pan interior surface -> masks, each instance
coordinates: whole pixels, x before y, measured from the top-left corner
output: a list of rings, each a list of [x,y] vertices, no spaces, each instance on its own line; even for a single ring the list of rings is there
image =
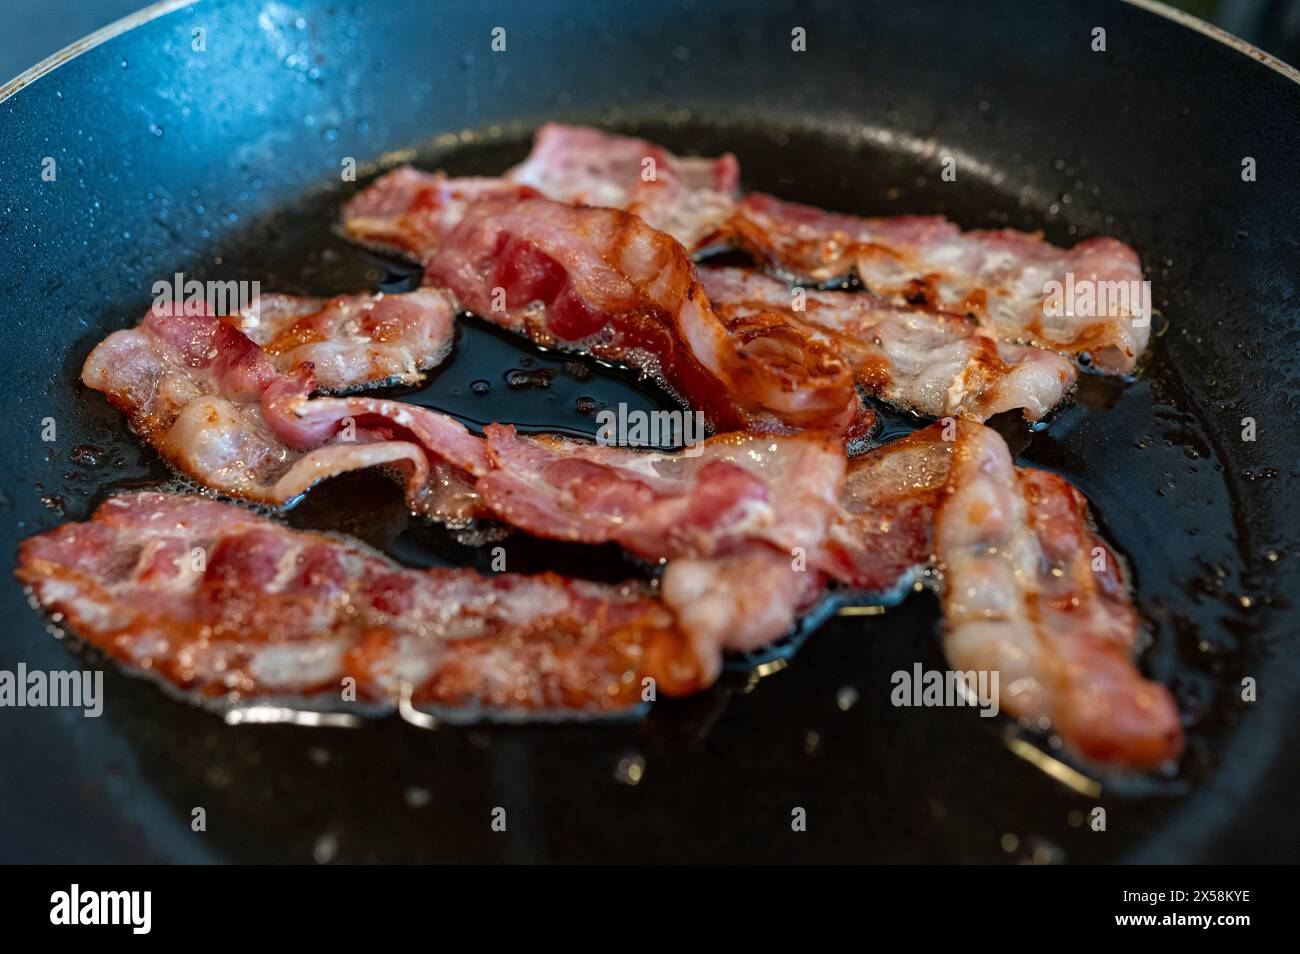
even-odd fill
[[[5,754],[26,769],[3,782],[31,814],[9,849],[15,857],[165,858],[248,861],[873,860],[1050,862],[1231,856],[1252,846],[1232,796],[1269,795],[1292,783],[1284,766],[1288,709],[1281,699],[1241,699],[1241,680],[1253,676],[1280,696],[1295,695],[1294,635],[1285,628],[1287,574],[1296,558],[1294,468],[1286,449],[1242,444],[1241,418],[1281,425],[1294,412],[1295,371],[1252,404],[1247,382],[1283,365],[1285,343],[1259,333],[1284,324],[1290,283],[1267,269],[1239,268],[1283,244],[1269,218],[1247,222],[1251,208],[1228,184],[1213,198],[1200,239],[1174,188],[1118,164],[1105,146],[1092,151],[1045,131],[1046,144],[998,145],[1021,105],[1022,123],[1054,130],[998,76],[974,75],[970,93],[909,91],[905,67],[888,56],[863,70],[895,70],[893,105],[843,101],[791,109],[770,77],[732,105],[687,90],[671,105],[615,89],[616,110],[570,101],[504,103],[481,51],[449,68],[477,109],[447,108],[441,119],[384,118],[326,64],[301,95],[317,118],[307,132],[287,110],[285,143],[251,139],[223,181],[189,188],[148,137],[210,144],[224,120],[159,115],[122,154],[180,177],[114,187],[92,157],[80,198],[13,198],[28,211],[55,202],[45,226],[21,223],[1,234],[6,260],[21,262],[11,300],[42,316],[49,330],[21,356],[6,357],[11,382],[38,370],[44,391],[17,400],[21,415],[55,417],[64,435],[52,445],[32,442],[13,453],[7,487],[9,552],[18,539],[65,519],[83,519],[107,493],[171,480],[99,397],[74,384],[83,357],[102,336],[143,311],[150,281],[184,270],[188,278],[260,279],[263,289],[305,294],[404,287],[413,271],[345,243],[334,231],[340,203],[362,183],[338,182],[337,156],[409,160],[456,174],[496,174],[526,153],[531,127],[546,117],[627,130],[688,154],[738,153],[745,186],[835,210],[879,215],[942,212],[966,227],[1042,229],[1050,240],[1068,246],[1090,235],[1113,234],[1132,243],[1153,280],[1157,335],[1149,361],[1127,385],[1086,375],[1075,403],[1033,434],[1013,420],[996,422],[1022,463],[1058,470],[1091,500],[1102,532],[1128,560],[1150,635],[1142,668],[1172,688],[1189,720],[1189,745],[1180,773],[1153,780],[1085,777],[1054,770],[1050,745],[962,709],[899,709],[890,703],[891,673],[944,667],[933,599],[924,593],[878,615],[832,618],[785,664],[732,676],[706,695],[658,706],[643,723],[417,729],[392,719],[354,730],[230,726],[104,664],[110,708],[95,722],[57,711],[27,715],[30,731],[5,739]],[[471,425],[496,420],[579,435],[593,431],[590,403],[671,407],[665,394],[629,375],[549,354],[467,321],[453,355],[428,383],[403,397],[458,414]],[[317,489],[287,517],[295,525],[354,533],[411,564],[482,564],[482,552],[409,520],[397,489],[377,474],[340,478]],[[300,39],[292,18],[246,38],[247,50],[230,58],[346,48],[348,32],[403,111],[428,103],[388,77],[409,56],[348,15],[302,4],[312,39]],[[72,647],[59,646],[17,594],[5,594],[15,632],[0,643],[5,667],[68,668]],[[537,544],[522,549],[527,565],[606,579],[642,571],[609,552]],[[73,224],[87,235],[84,202],[103,202],[95,227],[114,230],[101,247],[114,265],[74,246],[58,248],[42,272],[14,231],[41,238]],[[103,67],[124,59],[129,74],[148,36],[183,37],[194,10],[171,16],[90,53]],[[31,832],[92,832],[78,847],[54,848]],[[600,34],[600,23],[551,28],[559,44]],[[259,152],[312,157],[296,172],[265,166]],[[741,59],[761,42],[743,30],[718,47]],[[546,386],[510,387],[509,371],[553,371]],[[1203,150],[1188,178],[1236,160]],[[881,30],[907,28],[907,14],[881,10]],[[61,69],[28,92],[74,83]],[[503,838],[488,827],[494,807],[510,820]],[[208,833],[188,826],[194,806],[205,808]],[[954,183],[939,178],[940,159],[957,159]],[[918,423],[886,414],[895,437]],[[842,13],[808,15],[832,32]],[[807,831],[791,831],[791,811],[803,808]],[[1103,807],[1106,832],[1093,831],[1093,809]],[[706,76],[713,67],[666,55]],[[667,26],[647,25],[651,36],[679,36]],[[596,72],[613,61],[593,45]],[[1165,103],[1177,115],[1191,94]]]

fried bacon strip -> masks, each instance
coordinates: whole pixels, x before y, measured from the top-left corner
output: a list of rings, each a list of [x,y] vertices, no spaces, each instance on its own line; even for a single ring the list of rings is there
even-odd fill
[[[702,412],[715,430],[787,431],[804,428],[837,429],[856,437],[870,426],[871,416],[854,389],[851,371],[836,354],[792,324],[749,319],[723,323],[711,310],[687,251],[675,240],[632,214],[607,208],[584,208],[540,198],[528,185],[494,179],[452,179],[403,167],[388,174],[349,201],[344,212],[344,227],[356,240],[398,248],[426,263],[428,283],[451,290],[463,308],[541,345],[588,353],[638,369]],[[652,196],[671,195],[680,208],[683,190],[690,199],[701,174],[690,162],[663,155],[663,178],[656,183],[618,185],[619,194]],[[601,159],[605,173],[626,163],[626,148]],[[724,168],[708,175],[727,189],[735,188]],[[558,191],[579,198],[567,174],[560,177],[570,185]]]
[[[728,229],[728,240],[781,274],[807,281],[824,282],[855,272],[868,289],[901,302],[920,303],[946,311],[973,315],[990,333],[1012,342],[1035,345],[1075,355],[1089,353],[1094,367],[1111,372],[1130,372],[1146,347],[1150,330],[1149,302],[1141,304],[1142,272],[1138,257],[1131,247],[1111,238],[1092,238],[1064,251],[1038,236],[1009,230],[965,232],[943,217],[863,218],[838,214],[756,193],[741,199]],[[1065,296],[1065,288],[1094,288],[1094,305],[1079,307]],[[1060,283],[1060,307],[1047,307],[1051,282]],[[1110,288],[1117,292],[1113,301],[1103,299]]]
[[[359,397],[321,399],[315,410],[335,412],[327,426],[319,418],[306,422],[284,411],[291,398],[312,391],[310,367],[285,376],[268,355],[233,325],[211,315],[187,315],[174,309],[152,308],[138,327],[113,333],[92,351],[83,368],[82,382],[103,394],[126,414],[132,429],[178,471],[223,494],[278,506],[292,503],[314,484],[336,474],[383,464],[405,472],[410,506],[449,522],[462,522],[474,516],[476,500],[462,472],[486,471],[486,458],[479,444],[456,421],[412,406]],[[423,448],[436,441],[443,449],[441,457],[430,459]]]
[[[614,135],[592,128],[549,123],[538,129],[532,150],[526,160],[506,173],[506,179],[533,188],[548,198],[572,204],[621,209],[636,215],[653,228],[669,234],[689,250],[695,250],[730,220],[739,186],[739,164],[731,153],[715,158],[679,157],[650,142],[635,137]]]
[[[998,671],[1002,709],[1041,728],[1048,724],[1072,750],[1095,763],[1150,770],[1176,759],[1182,749],[1182,731],[1175,702],[1165,688],[1142,677],[1133,660],[1140,626],[1119,559],[1091,527],[1085,497],[1055,474],[1014,466],[1004,440],[992,429],[961,421],[931,426],[851,461],[827,543],[815,562],[825,571],[859,588],[878,591],[908,579],[909,570],[933,560],[941,572],[946,651],[950,665],[960,671]]]
[[[472,498],[472,513],[490,514],[538,535],[588,543],[616,542],[651,560],[719,552],[743,540],[763,540],[783,550],[815,547],[830,516],[845,464],[837,438],[817,431],[793,435],[723,434],[679,453],[662,453],[543,437],[520,437],[510,426],[490,425],[481,439],[444,414],[401,402],[375,398],[314,396],[309,365],[285,376],[249,338],[216,317],[150,311],[139,327],[114,333],[90,354],[82,378],[125,411],[134,430],[187,475],[221,492],[272,504],[286,504],[310,485],[297,477],[304,469],[317,479],[356,466],[390,462],[409,466],[408,494],[415,509],[440,518],[443,512],[424,507],[425,488],[441,464],[460,478]],[[332,455],[339,455],[339,467],[327,466]]]
[[[475,484],[485,506],[498,518],[538,536],[591,543],[614,542],[651,561],[667,562],[660,589],[665,603],[672,608],[710,679],[718,674],[709,664],[720,664],[720,650],[749,651],[784,636],[821,593],[825,577],[807,559],[820,548],[836,508],[836,496],[846,466],[842,448],[836,437],[808,432],[785,437],[735,433],[716,436],[689,451],[665,454],[541,437],[519,437],[513,428],[491,425],[486,436],[494,470]]]
[[[1143,678],[1132,661],[1140,625],[1118,559],[1089,526],[1085,498],[1055,474],[1014,467],[1005,443],[990,429],[964,428],[954,443],[947,497],[936,519],[936,549],[944,575],[945,647],[950,663],[959,670],[999,670],[1003,706],[1010,714],[1040,725],[1046,719],[1069,747],[1094,762],[1144,769],[1155,768],[1178,757],[1184,737],[1176,705],[1166,688]]]
[[[464,307],[539,344],[578,350],[635,367],[657,378],[707,417],[716,430],[782,431],[809,427],[845,430],[863,412],[849,368],[834,352],[790,324],[748,320],[724,324],[714,313],[682,245],[623,211],[574,207],[538,198],[509,203],[481,202],[472,206],[427,265],[428,279],[452,291]]]
[[[749,320],[723,324],[712,311],[688,255],[679,243],[624,211],[576,207],[518,193],[522,186],[495,188],[478,179],[472,189],[444,177],[400,168],[354,198],[344,212],[348,233],[366,242],[386,242],[414,254],[427,264],[427,282],[452,291],[461,306],[498,325],[548,347],[566,348],[628,365],[656,379],[704,415],[715,430],[786,431],[808,427],[863,431],[871,418],[857,396],[849,368],[835,354],[797,328],[784,324]]]
[[[87,523],[69,523],[23,542],[16,575],[59,621],[130,668],[202,697],[342,699],[343,679],[355,679],[357,702],[393,702],[406,690],[414,703],[495,710],[607,712],[638,704],[647,676],[666,694],[685,694],[702,687],[699,666],[668,612],[638,584],[603,585],[546,574],[484,577],[469,569],[409,570],[370,550],[335,537],[293,530],[241,508],[200,497],[146,493],[110,498]]]
[[[955,416],[981,421],[1003,411],[1019,410],[1031,421],[1039,420],[1059,404],[1076,379],[1074,364],[1051,351],[1005,343],[983,333],[968,319],[932,309],[891,303],[871,293],[793,289],[784,282],[748,269],[705,266],[698,273],[715,311],[727,323],[761,314],[806,329],[850,362],[860,387],[898,406],[932,417]]]
[[[455,307],[449,296],[431,288],[403,294],[342,295],[330,299],[304,298],[280,294],[262,295],[257,306],[236,315],[237,326],[270,358],[278,370],[288,373],[307,361],[313,365],[317,387],[336,392],[388,384],[416,384],[423,378],[423,372],[440,364],[452,348]]]

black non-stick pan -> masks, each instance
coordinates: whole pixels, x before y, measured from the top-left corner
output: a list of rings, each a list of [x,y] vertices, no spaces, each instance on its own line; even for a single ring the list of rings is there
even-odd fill
[[[261,281],[263,290],[320,293],[409,284],[412,271],[349,246],[333,231],[340,202],[383,165],[404,159],[457,172],[498,172],[523,155],[536,124],[556,118],[640,133],[681,152],[736,151],[747,187],[853,213],[943,212],[967,227],[1041,229],[1057,245],[1112,234],[1138,249],[1154,287],[1157,333],[1150,362],[1127,387],[1088,378],[1076,402],[1040,433],[1000,422],[1022,461],[1063,472],[1092,499],[1103,530],[1130,562],[1150,636],[1142,667],[1172,687],[1188,720],[1189,750],[1177,775],[1143,780],[1076,776],[1034,757],[1007,724],[960,709],[900,709],[889,704],[892,671],[942,665],[934,601],[920,594],[878,616],[839,616],[755,673],[733,672],[712,692],[628,723],[423,729],[394,718],[347,730],[226,723],[54,637],[15,583],[0,584],[0,670],[105,667],[103,716],[52,708],[0,708],[0,857],[7,861],[846,860],[907,861],[1294,860],[1300,851],[1296,730],[1300,692],[1300,461],[1300,77],[1257,51],[1158,6],[1070,2],[506,3],[232,0],[163,4],[0,90],[0,296],[4,434],[0,513],[6,566],[22,537],[86,515],[109,493],[171,479],[101,397],[76,383],[87,350],[111,330],[134,323],[170,276]],[[511,389],[504,374],[554,359],[466,321],[453,360],[410,398],[477,418],[582,431],[576,397],[661,403],[665,396],[624,376],[559,368],[549,388]],[[354,532],[416,563],[476,562],[478,554],[407,518],[395,487],[366,474],[322,486],[287,519]],[[617,554],[537,548],[534,565],[597,576],[618,572]],[[490,831],[493,808],[507,808],[508,832]],[[807,831],[791,831],[793,808],[806,809]],[[940,179],[943,158],[956,158],[957,180]],[[359,163],[360,182],[343,181],[346,158]],[[206,809],[206,832],[191,830],[193,808]],[[1095,806],[1106,808],[1106,832],[1089,823]],[[794,28],[806,30],[806,52],[791,49]]]

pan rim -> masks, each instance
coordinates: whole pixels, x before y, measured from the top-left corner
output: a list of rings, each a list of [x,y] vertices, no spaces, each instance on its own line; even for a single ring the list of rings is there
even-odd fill
[[[197,4],[200,0],[159,0],[150,5],[115,21],[75,41],[20,73],[0,86],[0,103],[4,102],[24,88],[62,65],[120,35],[177,10]]]
[[[1161,17],[1229,47],[1269,68],[1295,83],[1300,85],[1300,70],[1281,60],[1273,55],[1205,20],[1158,0],[1124,0],[1125,3]]]
[[[52,54],[0,86],[0,103],[3,103],[37,80],[80,55],[122,34],[183,8],[196,5],[201,0],[161,0],[147,7],[113,22]],[[1172,7],[1158,0],[1123,0],[1128,4],[1200,34],[1252,59],[1294,83],[1300,86],[1300,70],[1242,39],[1194,15]]]

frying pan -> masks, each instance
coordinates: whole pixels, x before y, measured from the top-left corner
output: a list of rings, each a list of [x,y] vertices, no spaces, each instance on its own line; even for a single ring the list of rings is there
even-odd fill
[[[106,668],[103,717],[58,709],[0,709],[0,855],[7,861],[570,861],[577,860],[1164,861],[1295,860],[1300,843],[1295,817],[1300,533],[1297,476],[1300,76],[1256,50],[1157,5],[930,2],[611,4],[233,0],[162,4],[76,45],[0,90],[0,239],[4,419],[0,549],[9,561],[21,537],[88,514],[107,493],[169,479],[103,400],[75,382],[90,346],[143,313],[158,279],[258,279],[263,289],[315,294],[402,284],[411,272],[352,248],[333,232],[339,202],[382,165],[407,158],[456,172],[497,172],[524,154],[532,128],[552,118],[641,133],[681,152],[737,151],[748,187],[853,213],[943,212],[966,226],[1041,229],[1058,245],[1111,233],[1138,249],[1154,287],[1158,333],[1148,367],[1127,387],[1087,378],[1078,401],[1038,434],[1002,422],[1021,462],[1062,471],[1092,499],[1104,532],[1129,559],[1150,637],[1141,665],[1172,687],[1189,719],[1189,751],[1176,777],[1076,779],[1027,751],[1006,726],[961,710],[892,708],[889,674],[917,663],[942,668],[934,601],[919,595],[877,616],[836,616],[792,654],[631,723],[420,729],[393,718],[350,730],[229,725],[53,637],[16,585],[1,584],[0,669]],[[288,519],[354,531],[418,563],[476,559],[430,529],[410,526],[394,489],[364,476],[322,486]],[[454,361],[413,399],[454,404],[471,378],[546,357],[466,322]],[[568,427],[571,390],[497,391],[479,415]],[[554,554],[567,571],[609,571],[609,553]],[[660,400],[623,377],[604,376],[588,386]],[[1081,821],[1094,805],[1107,808],[1105,833]],[[507,808],[509,832],[491,833],[490,812]],[[341,181],[346,156],[360,163],[361,183]],[[191,810],[205,807],[208,831],[191,832]],[[940,162],[955,157],[957,181],[940,180]],[[791,831],[792,808],[806,809],[807,831]],[[807,52],[792,51],[793,28],[805,28]],[[491,50],[493,28],[505,28],[506,50]],[[1257,700],[1242,701],[1244,678],[1255,679]]]

